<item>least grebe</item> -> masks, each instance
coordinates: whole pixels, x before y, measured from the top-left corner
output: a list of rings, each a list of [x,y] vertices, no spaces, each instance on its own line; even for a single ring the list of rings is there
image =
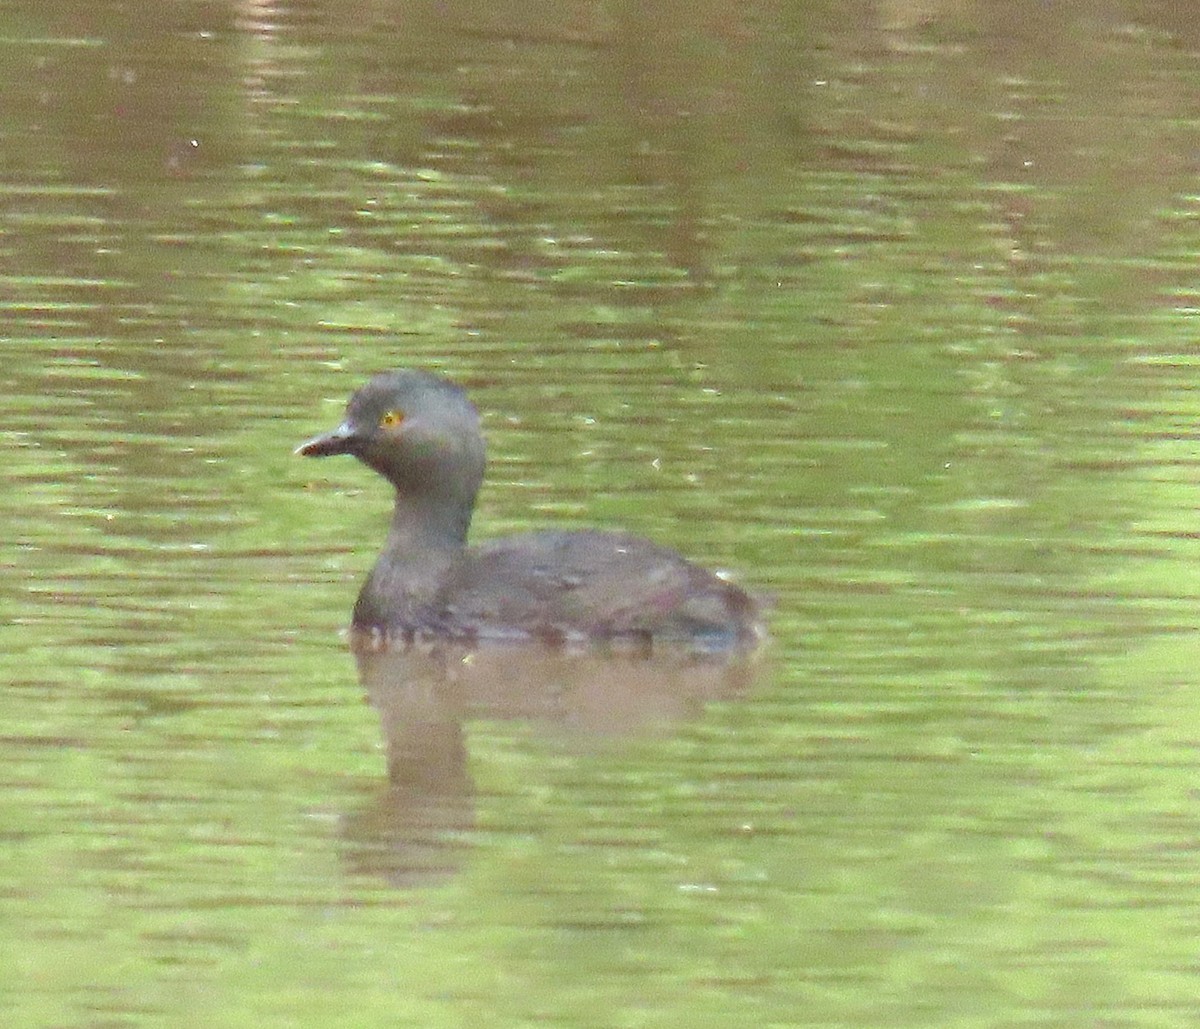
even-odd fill
[[[761,639],[760,605],[748,593],[672,551],[633,534],[593,531],[548,531],[505,537],[468,548],[467,535],[486,461],[478,413],[460,386],[426,372],[403,370],[377,375],[351,396],[342,425],[301,445],[296,453],[313,458],[350,453],[387,479],[395,487],[395,508],[387,541],[355,604],[351,628],[400,637],[451,637],[461,639],[537,639],[550,642],[605,640],[648,646],[660,641],[710,650],[745,649]]]

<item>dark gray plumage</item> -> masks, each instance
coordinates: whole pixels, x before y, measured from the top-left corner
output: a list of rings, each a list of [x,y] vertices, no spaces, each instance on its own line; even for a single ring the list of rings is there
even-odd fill
[[[549,642],[609,640],[651,647],[657,640],[713,652],[749,648],[762,637],[760,604],[745,591],[649,540],[621,533],[549,531],[506,537],[468,548],[467,534],[486,459],[477,411],[459,386],[427,373],[407,370],[379,374],[352,395],[342,425],[301,445],[296,453],[317,457],[351,453],[396,487],[395,508],[387,541],[355,604],[352,627],[391,635],[506,640],[537,638]]]

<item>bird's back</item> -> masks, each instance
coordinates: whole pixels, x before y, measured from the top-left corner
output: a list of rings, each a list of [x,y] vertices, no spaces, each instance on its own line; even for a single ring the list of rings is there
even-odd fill
[[[724,649],[749,645],[761,636],[759,604],[741,588],[692,563],[673,550],[632,535],[596,531],[564,532],[548,531],[503,538],[467,550],[448,568],[429,610],[447,632],[482,637],[528,636],[572,639],[692,642],[704,649]]]

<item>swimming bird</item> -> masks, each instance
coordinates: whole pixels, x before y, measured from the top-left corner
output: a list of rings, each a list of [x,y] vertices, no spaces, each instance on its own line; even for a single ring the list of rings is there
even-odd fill
[[[477,411],[460,385],[421,370],[398,370],[377,375],[351,395],[341,425],[298,446],[296,453],[310,458],[351,454],[381,475],[395,488],[394,511],[386,542],[353,607],[351,629],[394,639],[435,638],[476,641],[538,641],[555,645],[603,642],[647,648],[668,644],[706,653],[750,650],[763,636],[761,603],[749,593],[668,548],[636,535],[603,531],[540,531],[493,539],[471,547],[466,540],[485,467],[485,447]]]

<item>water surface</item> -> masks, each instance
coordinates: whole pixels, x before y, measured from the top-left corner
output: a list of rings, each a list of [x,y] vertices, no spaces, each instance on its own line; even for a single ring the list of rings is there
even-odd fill
[[[0,789],[6,840],[0,912],[3,1005],[13,1025],[455,1025],[1182,1026],[1195,1024],[1197,569],[1195,26],[1170,4],[543,5],[193,3],[9,4],[0,41],[0,324],[6,464]],[[389,780],[386,738],[340,631],[385,527],[389,498],[366,468],[293,459],[292,446],[333,422],[347,393],[374,371],[403,364],[439,370],[465,383],[483,412],[492,460],[474,531],[480,537],[552,524],[632,529],[775,596],[771,646],[746,689],[699,691],[647,733],[629,725],[584,744],[521,712],[475,709],[443,722],[417,767],[448,774],[415,801]]]

